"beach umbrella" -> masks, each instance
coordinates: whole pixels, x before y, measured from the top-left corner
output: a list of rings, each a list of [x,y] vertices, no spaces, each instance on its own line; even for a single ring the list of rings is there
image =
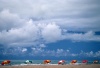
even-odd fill
[[[44,60],[44,64],[47,64],[51,62],[51,60]]]
[[[73,64],[77,62],[77,60],[72,60],[71,63]]]
[[[61,64],[64,65],[65,64],[65,60],[61,60],[57,62],[59,63],[57,64]]]
[[[4,62],[2,62],[1,65],[4,65]]]
[[[26,60],[25,63],[28,64],[32,63],[32,61],[30,60]]]
[[[9,60],[5,60],[0,64],[3,65],[10,64],[11,61]]]
[[[99,62],[99,60],[94,60],[93,62],[94,64],[98,64]]]
[[[88,63],[88,60],[83,60],[82,63]]]

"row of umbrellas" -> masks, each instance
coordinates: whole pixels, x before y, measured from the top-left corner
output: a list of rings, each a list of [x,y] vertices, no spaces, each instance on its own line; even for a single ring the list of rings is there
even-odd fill
[[[58,61],[58,64],[62,64],[62,65],[66,63],[66,61],[65,60],[62,60]],[[44,60],[44,64],[49,64],[51,61],[52,60]],[[73,64],[77,63],[77,60],[73,60],[72,59],[71,64]],[[93,62],[94,64],[98,64],[99,62],[99,60],[94,60]],[[88,63],[88,60],[83,60],[82,63]]]
[[[9,60],[5,60],[0,64],[2,65],[6,65],[11,63],[11,61]],[[62,60],[58,61],[58,64],[64,65],[66,62],[65,60]],[[33,62],[31,60],[27,60],[23,63],[27,64],[31,64]],[[50,60],[44,60],[43,62],[44,64],[48,64],[52,61]],[[71,64],[73,64],[77,63],[77,60],[73,60],[72,59]],[[94,60],[93,62],[94,64],[98,64],[99,62],[99,60]],[[88,63],[88,60],[83,60],[82,63]]]

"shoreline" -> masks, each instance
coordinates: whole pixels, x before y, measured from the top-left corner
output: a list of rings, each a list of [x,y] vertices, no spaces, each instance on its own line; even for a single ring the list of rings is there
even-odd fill
[[[67,64],[65,65],[53,65],[46,64],[42,65],[25,65],[13,66],[0,66],[0,68],[100,68],[100,64],[86,64],[74,65]]]

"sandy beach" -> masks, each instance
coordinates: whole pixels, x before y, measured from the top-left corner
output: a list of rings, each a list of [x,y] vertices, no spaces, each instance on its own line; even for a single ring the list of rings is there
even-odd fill
[[[20,66],[0,66],[0,68],[100,68],[100,64],[90,64],[88,65],[32,65]]]

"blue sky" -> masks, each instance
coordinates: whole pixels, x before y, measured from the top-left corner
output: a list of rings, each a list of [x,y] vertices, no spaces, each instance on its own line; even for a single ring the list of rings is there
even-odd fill
[[[80,59],[80,58],[84,59],[88,58],[93,59],[100,59],[100,5],[99,7],[100,1],[98,0],[61,0],[63,1],[59,0],[8,0],[10,1],[4,0],[0,0],[0,57],[1,55],[0,59],[32,59],[36,58],[37,59],[51,59],[49,58],[56,59],[76,59],[76,58]]]

